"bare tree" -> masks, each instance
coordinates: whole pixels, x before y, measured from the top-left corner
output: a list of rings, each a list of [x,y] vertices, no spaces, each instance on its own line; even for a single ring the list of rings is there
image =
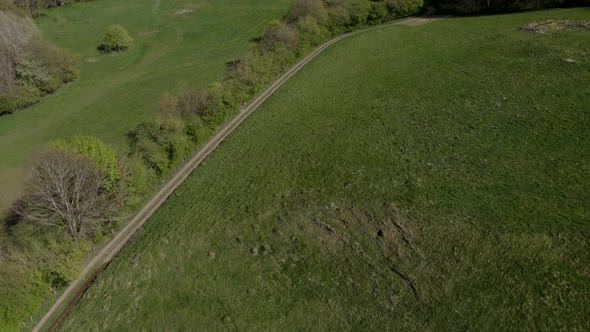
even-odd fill
[[[63,229],[76,241],[91,233],[111,218],[114,210],[114,202],[103,189],[102,176],[95,166],[85,157],[55,149],[51,149],[41,154],[32,167],[30,183],[22,200],[15,206],[15,211],[27,220],[42,225],[52,226]]]
[[[21,58],[26,51],[26,47],[33,38],[39,35],[38,29],[32,19],[18,16],[13,14],[0,11],[0,52],[7,54],[14,62]]]
[[[39,35],[37,27],[30,18],[24,18],[13,14],[0,11],[0,94],[5,95],[13,95],[16,89],[15,76],[15,70],[16,66],[19,62],[23,61],[26,56],[27,48],[29,44],[34,37]]]

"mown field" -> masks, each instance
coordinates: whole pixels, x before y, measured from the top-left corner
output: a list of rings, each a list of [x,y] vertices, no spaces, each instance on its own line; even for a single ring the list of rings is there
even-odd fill
[[[420,26],[393,26],[360,34],[338,43],[310,63],[234,132],[187,180],[104,271],[60,326],[61,330],[125,330],[131,327],[149,330],[325,330],[373,330],[400,329],[423,330],[590,329],[590,192],[590,103],[590,30],[564,30],[538,34],[517,29],[525,24],[546,19],[590,19],[590,9],[584,8],[481,17],[451,18]]]
[[[180,1],[126,0],[97,0],[48,11],[45,16],[37,21],[46,38],[58,45],[70,49],[80,56],[81,74],[79,79],[42,100],[39,104],[22,112],[0,118],[0,215],[21,192],[24,175],[24,166],[47,141],[57,138],[67,138],[80,133],[97,136],[124,152],[128,149],[127,134],[141,122],[152,119],[160,97],[166,90],[173,90],[181,80],[189,84],[205,85],[223,79],[226,62],[234,60],[247,51],[250,39],[260,36],[266,23],[284,14],[291,4],[290,0],[207,1],[203,0]],[[114,54],[102,54],[97,50],[107,26],[116,23],[122,24],[136,40],[128,51]]]

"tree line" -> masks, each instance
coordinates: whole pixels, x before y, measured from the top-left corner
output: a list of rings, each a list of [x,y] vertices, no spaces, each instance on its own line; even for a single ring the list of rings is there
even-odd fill
[[[471,14],[480,13],[484,14],[491,13],[516,11],[547,8],[560,7],[581,6],[590,4],[589,0],[428,0],[427,4],[436,8],[440,12],[455,14]]]

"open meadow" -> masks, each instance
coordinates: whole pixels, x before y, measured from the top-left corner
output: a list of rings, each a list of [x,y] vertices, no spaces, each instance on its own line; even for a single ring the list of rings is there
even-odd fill
[[[308,64],[248,119],[186,180],[103,272],[59,327],[63,331],[98,330],[263,330],[449,330],[590,329],[590,103],[590,30],[555,30],[539,33],[518,30],[523,25],[548,19],[590,20],[590,8],[577,8],[477,17],[450,18],[418,26],[394,25],[356,35],[337,43]],[[138,48],[126,55],[134,66],[150,66],[159,59],[157,51],[146,57]],[[142,99],[132,93],[147,82],[114,80],[127,88],[130,106]],[[81,113],[89,119],[107,119],[93,108]],[[33,123],[37,113],[26,112],[17,115]],[[121,121],[121,114],[112,114],[104,126]],[[111,83],[103,80],[97,91],[111,91]],[[115,143],[125,130],[115,129],[110,140]],[[49,98],[57,102],[77,86]],[[77,116],[58,125],[79,123]],[[104,101],[104,113],[116,97]],[[93,65],[106,65],[108,57]],[[175,62],[180,73],[184,61]],[[140,112],[129,106],[123,112]]]
[[[0,118],[0,215],[20,195],[25,174],[24,167],[45,143],[56,138],[68,138],[76,134],[89,134],[100,138],[124,152],[128,150],[127,134],[140,123],[153,118],[161,95],[167,90],[173,90],[180,81],[205,86],[224,77],[226,62],[236,59],[248,50],[250,39],[260,36],[266,23],[284,14],[290,6],[290,0],[228,0],[220,1],[100,0],[50,10],[37,21],[46,38],[61,47],[68,48],[80,56],[81,70],[80,78],[51,95],[42,99],[40,103],[27,110]],[[102,54],[97,49],[108,26],[115,23],[122,24],[136,41],[126,53]]]

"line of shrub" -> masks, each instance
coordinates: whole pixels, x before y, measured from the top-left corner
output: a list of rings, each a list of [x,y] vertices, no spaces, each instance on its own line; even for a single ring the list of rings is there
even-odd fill
[[[221,82],[215,82],[205,87],[197,87],[181,82],[173,92],[165,92],[160,99],[156,118],[140,125],[131,134],[131,153],[115,161],[112,149],[95,138],[80,135],[68,141],[53,142],[50,149],[39,156],[32,168],[32,179],[25,195],[16,206],[14,220],[9,220],[5,240],[0,243],[0,330],[17,330],[52,291],[66,285],[76,277],[83,259],[94,246],[103,242],[105,236],[116,229],[117,218],[112,217],[105,223],[105,215],[115,215],[110,211],[96,211],[97,207],[121,212],[131,210],[143,202],[147,194],[152,190],[221,125],[281,73],[313,48],[333,36],[404,15],[413,14],[421,10],[422,0],[400,0],[395,7],[388,1],[379,1],[366,8],[356,2],[336,0],[297,0],[286,16],[267,25],[264,34],[253,43],[249,52],[238,60],[229,63],[226,78]],[[40,204],[47,197],[54,202],[61,200],[63,183],[76,184],[68,187],[73,193],[65,198],[65,206],[73,199],[87,208],[71,212]],[[91,197],[91,202],[81,202],[79,197]],[[412,9],[399,5],[407,2]],[[76,219],[67,213],[75,213]],[[41,220],[45,214],[48,220]],[[55,227],[41,227],[48,224]]]
[[[262,36],[253,43],[249,52],[238,60],[229,63],[226,78],[221,82],[215,82],[206,87],[193,87],[183,83],[173,92],[167,92],[162,96],[156,118],[152,121],[140,125],[132,134],[132,144],[133,158],[140,158],[149,171],[142,173],[162,177],[179,165],[188,155],[230,116],[238,110],[242,101],[251,99],[281,73],[314,47],[331,37],[367,26],[378,24],[391,19],[416,14],[423,8],[423,0],[390,0],[373,2],[369,8],[364,8],[360,3],[340,0],[296,0],[286,16],[268,23]]]

